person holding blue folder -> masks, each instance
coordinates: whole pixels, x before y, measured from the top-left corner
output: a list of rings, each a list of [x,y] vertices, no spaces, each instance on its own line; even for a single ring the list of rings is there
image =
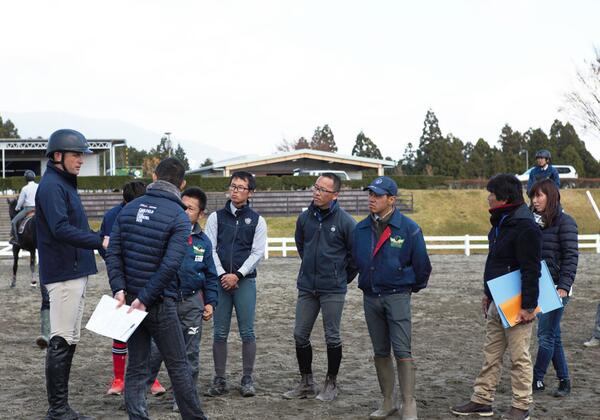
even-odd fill
[[[533,368],[529,351],[532,329],[539,292],[538,281],[541,269],[542,234],[523,198],[523,189],[519,180],[512,174],[498,174],[491,178],[487,184],[491,229],[488,235],[489,243],[489,251],[485,266],[484,279],[484,296],[482,300],[482,310],[487,320],[485,327],[484,364],[475,381],[473,393],[469,402],[452,407],[451,412],[457,415],[493,416],[492,404],[494,400],[496,388],[500,379],[503,357],[506,350],[510,353],[512,398],[511,408],[502,418],[514,420],[526,420],[530,418],[530,408],[533,402],[532,393]],[[516,270],[521,270],[521,308],[517,316],[517,325],[505,329],[486,282]]]
[[[543,237],[542,246],[542,257],[546,262],[558,293],[562,300],[563,306],[550,312],[539,315],[538,330],[538,351],[534,367],[533,386],[533,391],[538,393],[546,389],[543,380],[551,360],[552,361],[559,381],[558,389],[552,394],[556,397],[564,397],[570,394],[571,388],[568,367],[561,339],[560,322],[566,305],[569,299],[569,293],[575,278],[578,262],[578,229],[575,220],[569,215],[563,212],[560,202],[560,193],[554,182],[548,178],[535,183],[530,190],[531,207],[536,221],[542,230]]]

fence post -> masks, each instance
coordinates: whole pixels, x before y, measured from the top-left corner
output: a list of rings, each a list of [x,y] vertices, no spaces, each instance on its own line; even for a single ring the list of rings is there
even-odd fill
[[[596,253],[600,253],[600,234],[597,234],[596,237]]]
[[[265,260],[269,259],[269,238],[267,238],[265,243],[265,247],[264,258]]]
[[[287,241],[284,237],[284,239],[282,239],[282,255],[283,257],[287,257]]]
[[[464,243],[465,245],[465,254],[466,256],[470,256],[470,237],[467,233],[467,235],[465,235]]]

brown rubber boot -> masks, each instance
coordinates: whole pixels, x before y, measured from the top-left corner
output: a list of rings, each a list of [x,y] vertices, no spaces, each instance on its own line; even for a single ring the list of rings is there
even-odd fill
[[[414,395],[415,389],[415,385],[416,367],[413,359],[402,359],[396,358],[400,391],[402,403],[401,416],[402,420],[417,420],[417,409],[416,400]]]
[[[385,419],[393,414],[397,411],[395,389],[395,374],[392,356],[387,357],[375,357],[374,362],[376,369],[378,380],[383,398],[380,408],[369,415],[370,420],[378,420]]]

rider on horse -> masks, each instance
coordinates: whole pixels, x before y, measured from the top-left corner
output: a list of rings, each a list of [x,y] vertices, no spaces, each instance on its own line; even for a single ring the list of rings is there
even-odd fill
[[[10,243],[13,245],[19,245],[18,230],[20,222],[31,212],[35,212],[35,198],[38,187],[38,185],[35,181],[35,173],[31,170],[26,170],[24,175],[27,183],[22,189],[19,196],[16,207],[17,213],[11,222],[11,234]]]

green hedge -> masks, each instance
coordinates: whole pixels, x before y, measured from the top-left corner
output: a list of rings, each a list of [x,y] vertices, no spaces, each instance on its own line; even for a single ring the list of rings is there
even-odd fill
[[[256,178],[257,184],[257,190],[291,190],[308,189],[315,183],[317,176],[263,176]],[[80,190],[120,191],[123,185],[134,178],[127,176],[83,176],[78,178],[78,186]],[[391,176],[401,189],[419,189],[448,188],[450,182],[448,178],[440,176]],[[199,175],[190,175],[186,177],[187,185],[199,187],[206,191],[224,191],[228,186],[229,177],[203,177]],[[25,183],[23,177],[11,177],[0,180],[0,191],[14,190],[19,191]],[[342,181],[345,188],[357,189],[366,187],[377,176],[366,176],[361,180]],[[151,179],[140,179],[149,184]]]

